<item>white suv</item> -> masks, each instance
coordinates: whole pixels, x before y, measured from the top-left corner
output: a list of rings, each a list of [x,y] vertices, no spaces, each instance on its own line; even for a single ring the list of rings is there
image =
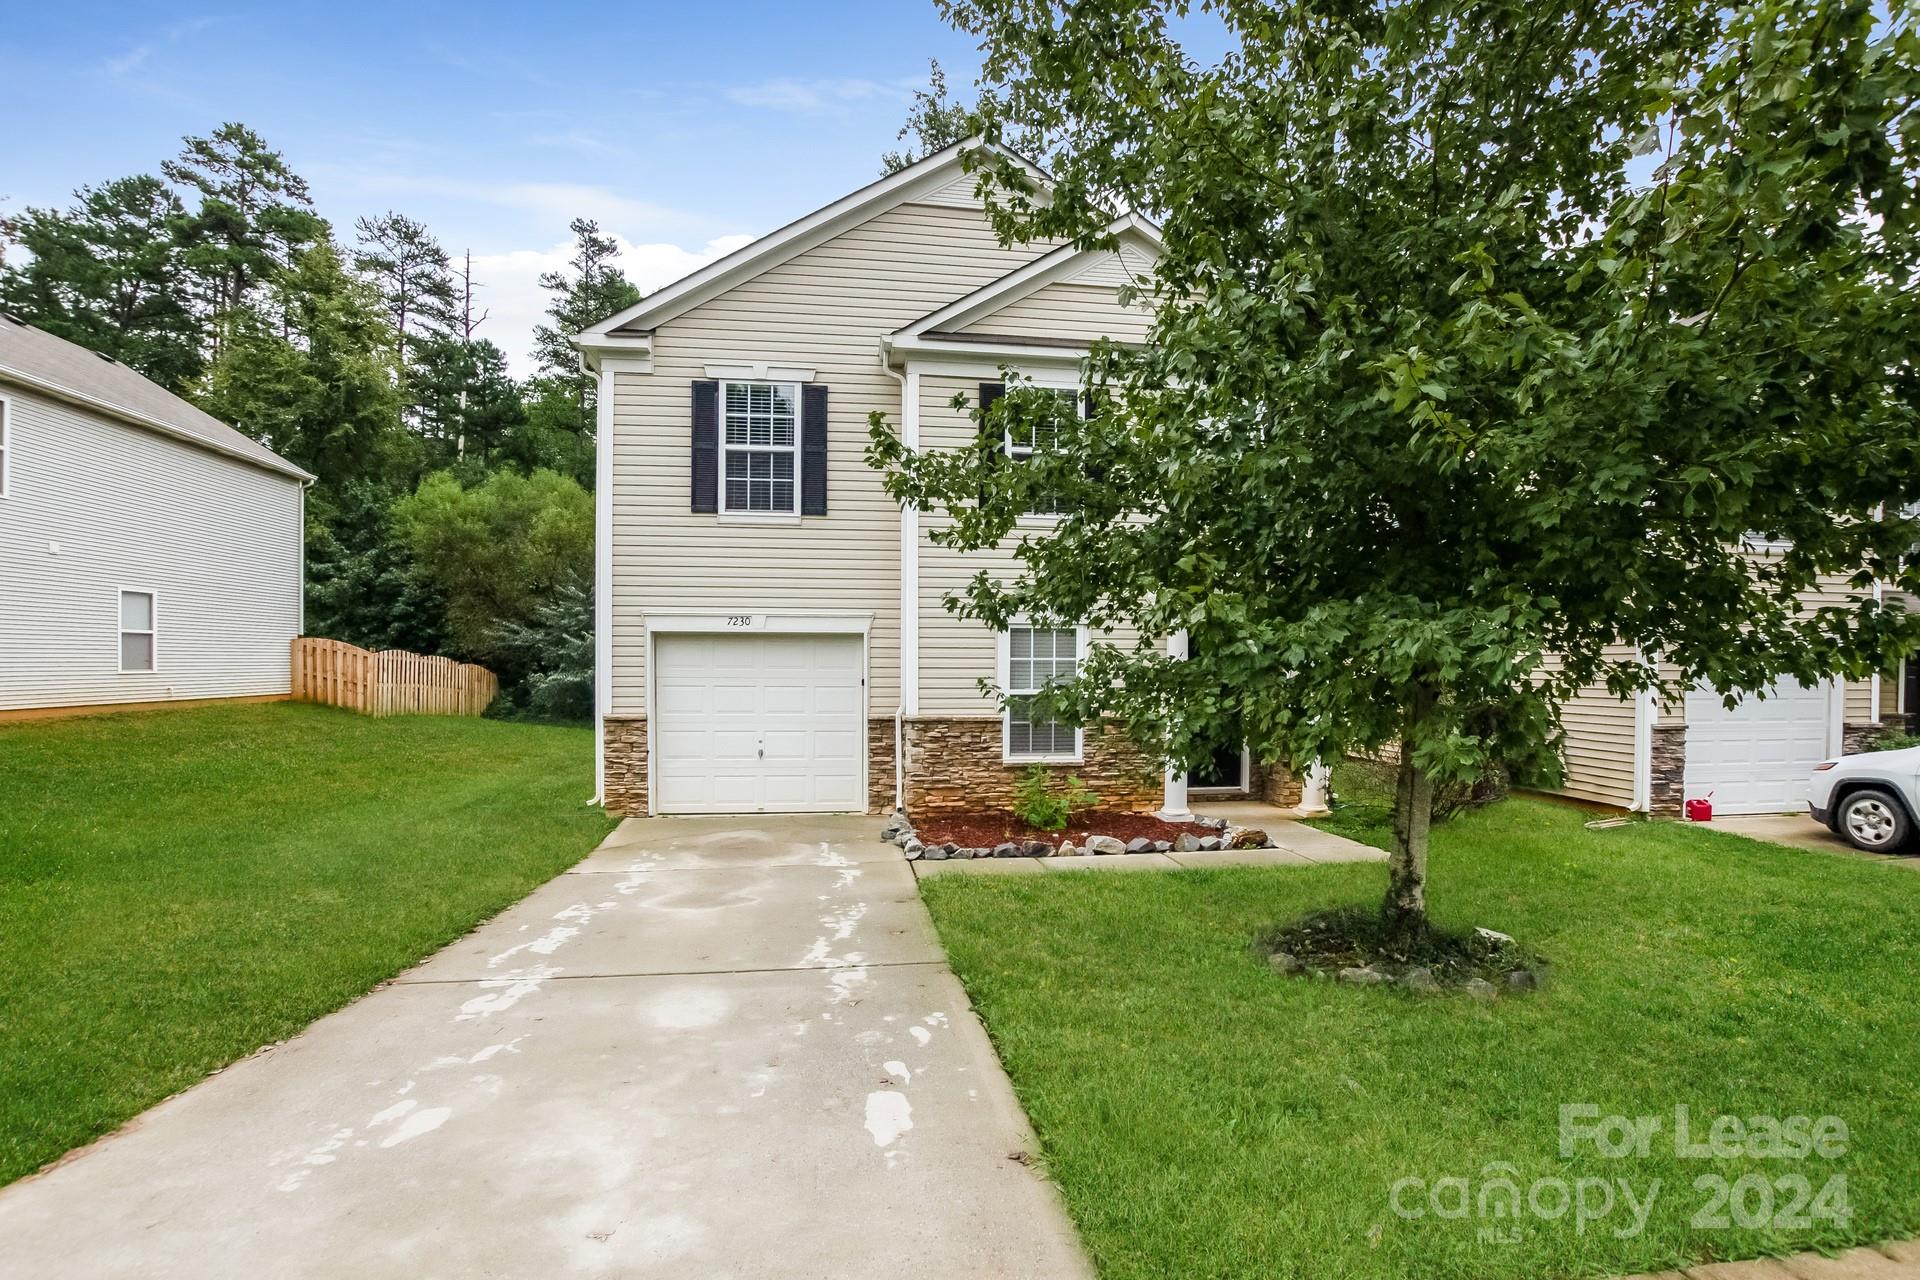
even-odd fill
[[[1811,816],[1858,849],[1879,853],[1899,852],[1908,843],[1916,828],[1915,814],[1920,812],[1920,747],[1843,756],[1814,766],[1808,796]]]

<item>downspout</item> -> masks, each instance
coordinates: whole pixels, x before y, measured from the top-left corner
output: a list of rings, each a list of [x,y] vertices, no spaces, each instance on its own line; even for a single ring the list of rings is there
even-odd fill
[[[594,544],[594,700],[595,706],[594,793],[586,805],[593,806],[605,803],[606,721],[611,705],[612,551],[613,376],[598,367],[599,361],[584,349],[580,354],[581,371],[596,374],[596,448]]]
[[[897,680],[902,695],[895,712],[894,770],[895,774],[895,812],[904,812],[904,721],[907,713],[908,663],[915,663],[917,681],[918,633],[917,573],[911,582],[906,571],[907,556],[917,554],[917,518],[911,506],[903,506],[901,556],[898,571],[900,588],[899,646]],[[892,368],[889,358],[890,341],[883,336],[879,356],[882,372],[900,384],[903,431],[910,412],[908,398],[912,383],[907,375]],[[917,448],[917,438],[906,441]]]

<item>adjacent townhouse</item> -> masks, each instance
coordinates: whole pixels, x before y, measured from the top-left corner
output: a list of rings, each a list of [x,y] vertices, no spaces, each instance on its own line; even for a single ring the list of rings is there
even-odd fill
[[[1119,300],[1122,285],[1150,274],[1159,246],[1154,226],[1131,216],[1113,223],[1116,250],[998,243],[962,159],[965,142],[873,183],[664,288],[579,336],[584,362],[598,374],[597,769],[602,800],[615,814],[914,809],[1005,804],[1017,777],[1034,764],[1083,777],[1108,803],[1180,813],[1191,791],[1298,802],[1299,785],[1287,772],[1231,750],[1188,775],[1143,759],[1114,728],[1039,722],[979,691],[980,680],[1016,696],[1073,671],[1091,643],[1132,641],[1090,618],[1071,630],[1016,626],[1004,636],[951,615],[941,601],[982,567],[1011,567],[1012,552],[960,554],[931,544],[932,515],[897,508],[864,460],[870,413],[883,413],[915,448],[963,447],[975,434],[964,407],[991,401],[1008,369],[1039,384],[1074,390],[1093,340],[1143,341],[1151,315]],[[1693,697],[1670,709],[1593,694],[1568,708],[1568,794],[1640,810],[1677,813],[1683,795],[1716,790],[1725,809],[1793,808],[1810,764],[1880,721],[1878,681],[1790,693],[1728,713]],[[1043,533],[1050,517],[1037,511],[1023,523]]]
[[[291,641],[302,629],[305,471],[123,365],[8,316],[0,318],[0,716],[64,708],[287,695]]]

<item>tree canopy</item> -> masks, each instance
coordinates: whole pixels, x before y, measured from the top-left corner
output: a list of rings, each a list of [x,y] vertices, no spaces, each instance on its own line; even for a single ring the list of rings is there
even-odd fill
[[[1020,538],[1014,576],[980,575],[951,607],[1000,627],[1020,615],[1191,636],[1192,659],[1171,660],[1154,643],[1097,646],[1053,704],[1078,719],[1117,715],[1149,749],[1190,764],[1225,718],[1263,759],[1300,763],[1403,744],[1388,917],[1423,927],[1426,798],[1435,779],[1468,779],[1496,760],[1540,780],[1558,771],[1559,706],[1583,686],[1674,697],[1701,680],[1726,693],[1880,670],[1920,641],[1920,620],[1872,599],[1874,581],[1920,589],[1908,503],[1920,496],[1913,108],[1920,64],[1910,5],[1883,19],[1852,0],[1657,1],[1629,6],[1412,0],[1213,3],[1233,51],[1202,64],[1178,43],[1186,5],[1165,0],[942,0],[949,20],[980,38],[986,60],[976,128],[1039,130],[1056,184],[1042,201],[1015,165],[988,155],[989,213],[1003,238],[1103,245],[1114,213],[1134,209],[1162,220],[1166,251],[1138,291],[1156,310],[1146,346],[1098,345],[1089,364],[1095,412],[1059,422],[1061,447],[1016,468],[983,464],[1005,425],[1059,410],[1056,398],[1015,389],[994,404],[977,451],[912,454],[878,421],[872,454],[897,498],[952,518],[933,537],[964,550],[1008,544],[1035,494],[1059,494],[1068,510],[1050,536]],[[1838,577],[1864,593],[1856,608],[1803,608],[1802,592]]]

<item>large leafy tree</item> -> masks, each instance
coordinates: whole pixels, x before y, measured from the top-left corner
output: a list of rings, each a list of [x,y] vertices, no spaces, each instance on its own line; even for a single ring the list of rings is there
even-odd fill
[[[976,579],[954,606],[997,627],[1017,616],[1130,624],[1149,637],[1189,632],[1194,657],[1175,662],[1152,646],[1100,646],[1052,701],[1072,716],[1119,715],[1148,747],[1190,763],[1223,717],[1266,759],[1300,762],[1402,744],[1385,916],[1405,931],[1424,929],[1428,801],[1435,779],[1470,779],[1493,760],[1552,775],[1561,702],[1587,683],[1674,697],[1701,679],[1724,693],[1878,670],[1920,641],[1920,619],[1874,604],[1874,579],[1920,589],[1904,505],[1920,494],[1920,384],[1913,114],[1920,64],[1910,4],[1885,17],[1852,0],[1665,0],[1606,7],[1553,0],[1220,0],[1205,7],[1229,30],[1231,54],[1202,64],[1179,46],[1179,0],[943,0],[949,19],[980,37],[986,58],[979,128],[1017,121],[1055,140],[1051,198],[1035,200],[1014,166],[992,159],[991,217],[1009,240],[1057,236],[1097,245],[1116,207],[1162,218],[1166,248],[1149,289],[1157,317],[1149,346],[1095,351],[1096,412],[1060,422],[1062,447],[1018,467],[984,465],[1003,427],[1058,410],[1051,396],[1015,391],[995,402],[978,450],[912,454],[877,420],[873,453],[896,497],[952,518],[936,539],[964,549],[1007,543],[1036,494],[1064,496],[1067,513],[1052,536],[1021,540],[1016,574]],[[1827,574],[1845,576],[1864,596],[1857,608],[1803,609],[1799,593]]]
[[[0,225],[0,236],[26,250],[28,257],[0,266],[0,307],[54,334],[117,359],[172,390],[188,386],[202,369],[202,329],[190,307],[179,234],[186,217],[183,203],[158,177],[138,175],[78,189],[73,206],[65,210],[29,208]]]
[[[945,71],[936,59],[929,59],[929,87],[914,92],[905,122],[896,134],[896,140],[907,144],[899,149],[882,152],[881,173],[891,174],[971,136],[978,126],[973,109],[951,94]],[[1039,152],[1044,142],[1038,132],[1002,121],[1001,141],[1017,152]]]
[[[526,475],[502,469],[469,486],[444,471],[427,477],[415,492],[394,505],[395,528],[410,548],[424,581],[445,597],[448,637],[459,656],[494,666],[510,684],[527,674],[529,658],[522,633],[502,631],[509,624],[540,626],[540,612],[567,584],[590,580],[593,542],[593,499],[573,479],[542,469]]]

